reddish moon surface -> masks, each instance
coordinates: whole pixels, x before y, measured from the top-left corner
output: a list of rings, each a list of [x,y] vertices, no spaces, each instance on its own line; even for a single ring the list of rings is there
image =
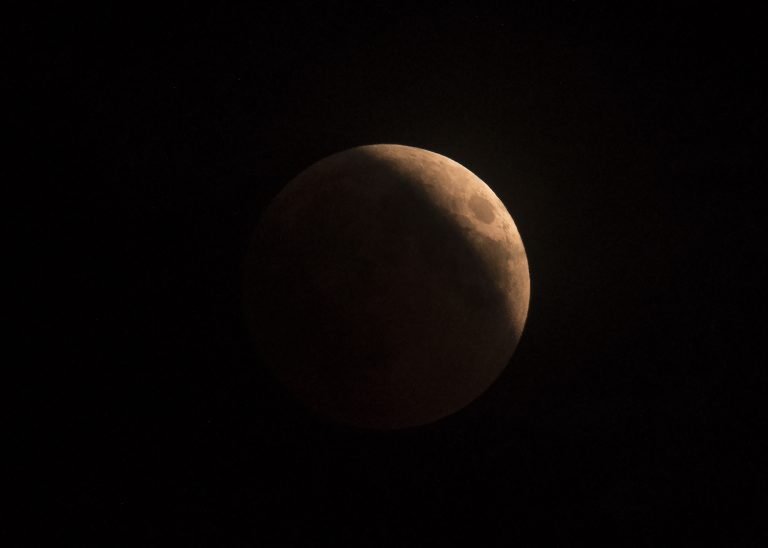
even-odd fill
[[[392,429],[428,424],[462,409],[494,383],[511,358],[522,334],[528,310],[530,286],[527,258],[518,230],[503,203],[483,181],[455,161],[424,149],[398,145],[370,145],[343,151],[315,163],[291,181],[269,206],[253,236],[244,267],[244,306],[255,347],[273,373],[302,404],[326,419],[365,428]]]

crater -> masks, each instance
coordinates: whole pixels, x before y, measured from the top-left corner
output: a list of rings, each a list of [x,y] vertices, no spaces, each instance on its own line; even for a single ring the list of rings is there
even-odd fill
[[[484,223],[489,224],[493,222],[495,218],[495,215],[493,206],[485,197],[475,193],[469,201],[469,206],[474,216],[480,221]]]

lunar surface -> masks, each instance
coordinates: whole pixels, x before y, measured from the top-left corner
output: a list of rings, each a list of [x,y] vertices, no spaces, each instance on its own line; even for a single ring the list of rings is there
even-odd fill
[[[513,354],[522,333],[528,310],[530,286],[527,258],[518,230],[503,203],[483,181],[455,161],[427,150],[399,145],[372,145],[350,149],[318,161],[291,181],[266,210],[251,242],[244,268],[244,302],[246,315],[256,347],[270,370],[302,404],[326,419],[364,428],[393,429],[427,424],[460,410],[484,392],[502,372]]]

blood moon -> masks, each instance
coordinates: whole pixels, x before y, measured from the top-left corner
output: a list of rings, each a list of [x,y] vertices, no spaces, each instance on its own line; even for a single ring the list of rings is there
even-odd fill
[[[308,408],[327,419],[365,428],[394,429],[426,424],[458,411],[483,393],[502,372],[518,344],[527,315],[530,291],[527,257],[518,230],[502,202],[484,182],[454,160],[423,149],[399,145],[369,145],[346,150],[315,163],[290,182],[266,210],[252,238],[245,262],[243,282],[245,314],[258,351],[279,380]]]

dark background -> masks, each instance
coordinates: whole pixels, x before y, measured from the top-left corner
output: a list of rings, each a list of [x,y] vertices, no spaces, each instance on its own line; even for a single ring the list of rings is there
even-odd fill
[[[59,546],[164,546],[174,539],[190,546],[305,546],[570,545],[577,544],[758,546],[766,541],[759,514],[767,476],[760,456],[765,445],[758,389],[764,381],[763,321],[759,191],[765,94],[760,85],[761,18],[748,11],[619,10],[572,1],[534,10],[516,8],[506,15],[442,9],[429,14],[327,3],[283,3],[281,9],[225,7],[167,12],[118,9],[40,11],[8,20],[18,33],[4,85],[17,93],[10,107],[20,190],[28,207],[10,212],[24,277],[19,341],[24,349],[11,427],[22,456],[10,471],[23,484],[16,506],[32,517],[18,545],[36,545],[36,535],[51,535]],[[304,413],[263,370],[245,335],[239,308],[239,268],[249,231],[279,188],[312,162],[350,146],[396,142],[437,151],[462,163],[493,187],[519,226],[531,267],[532,301],[523,340],[503,377],[480,399],[459,414],[427,427],[392,433],[367,433],[324,424]]]

